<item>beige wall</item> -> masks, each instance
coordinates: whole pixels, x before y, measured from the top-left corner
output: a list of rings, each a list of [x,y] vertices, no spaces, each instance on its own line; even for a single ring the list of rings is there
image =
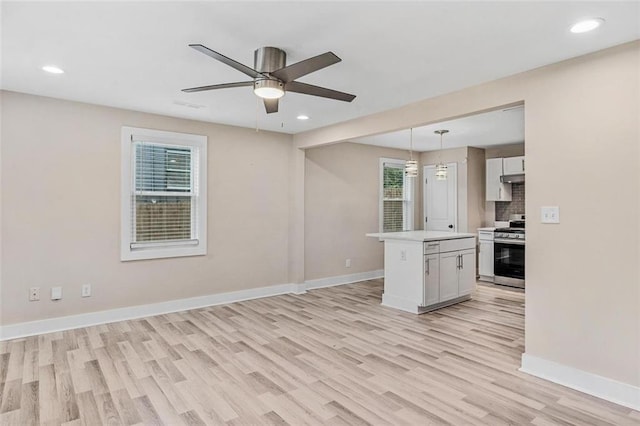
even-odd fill
[[[383,268],[383,244],[374,238],[365,237],[365,233],[378,232],[379,224],[379,158],[409,159],[409,152],[402,150],[376,147],[352,143],[341,143],[306,150],[305,175],[305,279],[309,280],[378,270]],[[419,207],[421,200],[416,198],[416,224],[419,228]],[[352,262],[351,268],[345,268],[345,261],[348,257]],[[416,196],[420,192],[416,189]]]
[[[468,114],[525,103],[525,131],[527,167],[526,213],[529,219],[527,227],[526,353],[538,357],[636,386],[640,385],[640,249],[640,157],[639,148],[640,86],[640,41],[627,44],[392,110],[293,136],[298,147],[311,147],[346,139],[438,122]],[[539,223],[540,206],[559,205],[561,224],[549,225]]]
[[[166,117],[8,92],[2,92],[2,188],[2,274],[1,278],[2,324],[6,324],[265,286],[288,283],[288,252],[291,137],[287,135]],[[120,130],[123,125],[208,135],[208,255],[196,257],[124,262],[120,262]],[[64,286],[64,299],[58,302],[47,300],[50,286]],[[41,286],[41,302],[27,302],[28,287]],[[92,283],[94,294],[89,298],[80,298],[81,284]]]
[[[526,213],[528,218],[539,218],[541,206],[560,205],[561,221],[560,225],[543,225],[537,220],[529,220],[527,234],[527,280],[532,283],[527,294],[526,322],[527,328],[526,344],[528,353],[636,385],[640,385],[640,287],[639,264],[640,130],[640,42],[539,70],[527,96],[525,109],[527,174]],[[615,166],[602,176],[600,172],[609,159],[615,159]],[[622,223],[623,232],[614,231]],[[614,228],[598,224],[614,224]]]
[[[468,232],[476,232],[478,227],[488,226],[485,222],[485,208],[486,204],[485,197],[485,171],[486,167],[485,150],[473,147],[469,147],[467,153],[467,182],[468,188],[467,195],[468,215],[467,219],[468,223]]]

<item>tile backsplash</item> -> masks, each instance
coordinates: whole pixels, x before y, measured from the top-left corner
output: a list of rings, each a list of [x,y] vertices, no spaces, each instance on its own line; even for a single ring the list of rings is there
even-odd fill
[[[495,201],[495,221],[508,221],[511,214],[525,214],[525,190],[524,183],[512,183],[512,201],[508,202],[504,201]]]

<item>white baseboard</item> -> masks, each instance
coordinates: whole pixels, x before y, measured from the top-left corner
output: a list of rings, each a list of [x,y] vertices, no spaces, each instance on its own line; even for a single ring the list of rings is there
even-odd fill
[[[305,284],[283,284],[273,286],[181,299],[151,304],[133,306],[108,310],[20,323],[5,325],[0,326],[0,341],[90,326],[151,316],[199,308],[291,293],[300,294],[305,292]]]
[[[560,364],[524,353],[522,356],[522,364],[520,371],[536,376],[608,401],[631,408],[636,410],[640,410],[640,387],[631,385],[571,367]]]
[[[292,288],[291,292],[298,295],[306,293],[306,287],[305,283],[299,283],[295,284],[291,284]]]
[[[0,326],[0,341],[14,339],[36,335],[114,322],[127,320],[181,311],[260,298],[286,294],[303,294],[309,289],[333,286],[383,277],[383,270],[376,270],[348,275],[312,280],[297,284],[284,284],[245,290],[174,300],[152,304],[140,305],[88,313],[6,325]]]
[[[393,308],[407,312],[415,314],[419,314],[418,302],[414,300],[409,300],[385,293],[383,293],[382,298],[381,305]]]
[[[380,270],[369,271],[339,276],[330,277],[305,281],[304,283],[306,290],[315,289],[340,285],[380,278],[384,277],[384,272],[381,268]]]

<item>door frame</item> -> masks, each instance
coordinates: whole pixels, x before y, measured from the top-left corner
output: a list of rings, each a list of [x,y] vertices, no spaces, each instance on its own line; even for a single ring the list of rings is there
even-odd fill
[[[448,175],[447,176],[448,180],[452,175],[455,179],[454,186],[454,190],[455,194],[454,201],[454,213],[455,217],[454,226],[454,230],[451,232],[458,232],[459,226],[458,203],[458,184],[457,174],[458,172],[457,163],[453,162],[451,163],[446,163]],[[424,181],[422,185],[423,187],[422,196],[423,206],[422,217],[426,217],[427,207],[427,181],[426,183],[428,169],[435,169],[436,165],[434,164],[431,164],[423,166],[423,172],[422,176]],[[426,221],[423,221],[423,229],[426,230]],[[450,173],[451,169],[455,171],[455,173]]]

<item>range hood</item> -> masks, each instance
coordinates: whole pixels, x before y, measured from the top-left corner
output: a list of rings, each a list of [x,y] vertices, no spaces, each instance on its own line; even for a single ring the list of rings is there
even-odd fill
[[[501,183],[524,183],[525,181],[525,176],[524,172],[519,174],[502,175],[500,178]]]

